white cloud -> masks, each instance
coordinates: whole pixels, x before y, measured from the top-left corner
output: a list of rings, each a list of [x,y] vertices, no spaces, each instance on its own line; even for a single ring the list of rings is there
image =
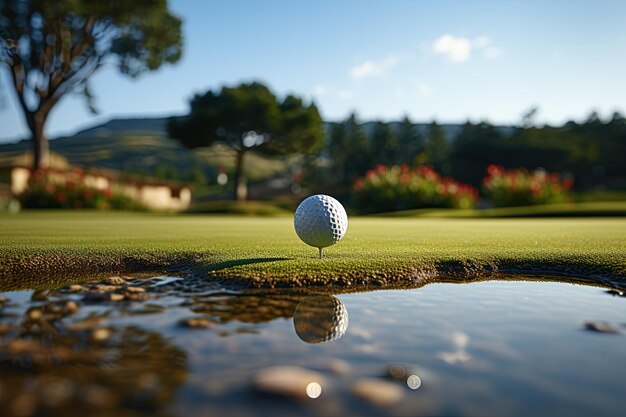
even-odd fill
[[[433,42],[432,47],[433,52],[438,55],[443,55],[452,62],[457,62],[457,63],[466,61],[470,56],[472,46],[470,40],[466,38],[456,37],[449,34],[444,34]]]
[[[350,76],[356,80],[374,76],[383,76],[389,70],[397,66],[400,61],[399,57],[392,54],[379,61],[371,60],[367,60],[358,65],[352,67],[349,71]]]
[[[488,59],[494,59],[498,57],[502,54],[502,49],[497,47],[493,46],[490,38],[486,36],[479,36],[473,39],[455,36],[450,34],[444,34],[433,42],[431,46],[431,50],[434,54],[443,56],[452,62],[459,63],[466,61],[470,58],[473,51],[481,51],[483,56]]]

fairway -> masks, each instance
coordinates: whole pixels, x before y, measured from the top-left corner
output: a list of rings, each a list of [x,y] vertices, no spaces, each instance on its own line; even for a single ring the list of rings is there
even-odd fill
[[[623,218],[549,219],[442,219],[351,217],[344,241],[325,249],[325,259],[317,259],[317,249],[306,246],[296,237],[291,217],[267,218],[252,217],[108,213],[28,212],[17,215],[0,217],[0,274],[3,287],[37,286],[38,281],[53,277],[63,279],[129,272],[176,271],[256,287],[293,286],[302,287],[328,285],[344,286],[401,284],[456,275],[459,279],[482,278],[494,272],[545,274],[590,278],[619,285],[626,280],[626,222]]]

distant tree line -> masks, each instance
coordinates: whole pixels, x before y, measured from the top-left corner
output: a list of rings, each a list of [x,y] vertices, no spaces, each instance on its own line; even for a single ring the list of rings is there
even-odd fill
[[[458,133],[451,137],[447,136],[442,126],[434,121],[427,126],[415,123],[406,117],[399,122],[390,123],[381,121],[366,124],[360,123],[355,114],[350,115],[346,120],[328,124],[324,145],[317,155],[306,158],[305,171],[305,186],[347,196],[356,178],[377,165],[431,165],[435,170],[463,182],[479,187],[489,165],[496,164],[511,168],[543,169],[558,172],[564,176],[573,179],[575,190],[585,190],[598,186],[616,189],[626,189],[626,119],[619,113],[614,113],[610,119],[602,121],[594,111],[583,124],[570,121],[561,126],[535,126],[526,120],[520,126],[504,129],[486,122],[464,124]]]

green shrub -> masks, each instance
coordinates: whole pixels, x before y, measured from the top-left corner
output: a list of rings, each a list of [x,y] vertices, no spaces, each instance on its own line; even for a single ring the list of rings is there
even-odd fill
[[[18,196],[20,202],[23,208],[83,209],[114,210],[146,210],[146,207],[133,199],[119,192],[115,192],[109,188],[105,189],[99,189],[87,186],[79,182],[70,181],[60,182],[49,180],[44,171],[36,171],[31,177],[26,191]]]
[[[490,198],[495,207],[504,207],[534,205],[543,204],[562,203],[571,201],[570,190],[573,184],[571,179],[562,180],[557,173],[549,173],[543,170],[538,170],[531,172],[525,169],[512,169],[506,170],[503,166],[491,165],[487,168],[488,176],[483,179],[483,189],[486,196]]]
[[[443,178],[429,166],[420,166],[412,168],[405,164],[401,165],[388,167],[380,164],[367,172],[365,176],[356,180],[353,187],[355,201],[359,208],[366,212],[382,212],[420,208],[472,208],[478,195],[477,190],[469,185],[460,183],[450,178]]]

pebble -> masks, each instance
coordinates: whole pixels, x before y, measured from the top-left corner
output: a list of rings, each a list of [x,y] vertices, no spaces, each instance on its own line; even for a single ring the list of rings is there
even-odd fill
[[[37,290],[39,291],[34,291],[31,297],[32,302],[33,301],[43,301],[47,300],[48,296],[50,295],[51,291],[47,290]]]
[[[145,301],[151,298],[149,294],[145,293],[136,293],[126,292],[124,295],[126,299],[128,299],[134,301]]]
[[[11,325],[3,323],[0,323],[0,334],[2,334],[10,332],[13,328]]]
[[[390,364],[386,369],[383,376],[396,380],[405,380],[409,374],[409,372],[405,366],[401,364]]]
[[[105,285],[101,284],[95,286],[95,290],[98,292],[109,292],[117,290],[123,287],[119,285]]]
[[[21,393],[12,400],[7,410],[9,414],[15,417],[24,417],[31,416],[35,412],[37,404],[37,400],[32,394],[28,393]]]
[[[311,370],[296,366],[278,366],[263,369],[256,374],[253,380],[253,386],[257,391],[269,394],[277,395],[295,399],[305,399],[310,397],[311,387],[316,388],[315,395],[323,394],[323,389],[325,385],[324,377],[320,374]],[[316,392],[321,389],[320,393]]]
[[[90,385],[84,388],[83,397],[86,402],[93,407],[110,408],[114,408],[117,404],[118,400],[114,394],[108,389],[98,385]]]
[[[188,318],[190,319],[185,319],[181,321],[181,325],[191,328],[211,328],[215,327],[215,323],[212,321],[207,319],[197,318]]]
[[[126,279],[123,278],[118,276],[114,276],[112,277],[106,278],[106,279],[102,281],[107,284],[116,285],[124,284],[126,283]]]
[[[352,370],[351,365],[347,361],[340,359],[333,359],[328,362],[328,370],[333,373],[337,375],[346,375],[350,374]]]
[[[132,293],[141,293],[145,292],[145,289],[141,287],[131,286],[127,287],[126,286],[125,290]]]
[[[37,308],[31,308],[27,313],[28,318],[32,320],[36,320],[40,319],[43,315],[43,311],[41,309]]]
[[[615,334],[620,332],[619,329],[609,323],[601,321],[588,321],[584,323],[584,328],[587,330],[596,332],[601,333]]]
[[[125,295],[124,294],[112,293],[110,295],[109,293],[108,299],[111,301],[121,301],[125,299]]]
[[[398,402],[403,398],[404,394],[403,388],[397,384],[379,379],[371,378],[363,378],[358,380],[353,387],[353,393],[362,399],[374,405],[381,406],[390,405]]]
[[[71,286],[67,287],[69,292],[74,293],[85,291],[86,289],[84,286],[80,285],[69,285]]]
[[[93,329],[91,332],[91,336],[92,340],[99,341],[103,341],[109,338],[111,334],[111,330],[104,328],[96,328],[98,329]]]
[[[102,321],[106,318],[98,316],[92,316],[94,317],[89,317],[80,321],[78,321],[71,323],[69,323],[65,326],[69,329],[78,331],[83,330],[92,329]]]
[[[50,383],[43,385],[40,400],[48,407],[58,407],[63,403],[71,399],[74,389],[74,384],[70,380],[64,379],[57,379]]]
[[[72,300],[68,300],[63,307],[63,311],[67,314],[73,314],[77,312],[79,308],[78,304],[74,301]]]

